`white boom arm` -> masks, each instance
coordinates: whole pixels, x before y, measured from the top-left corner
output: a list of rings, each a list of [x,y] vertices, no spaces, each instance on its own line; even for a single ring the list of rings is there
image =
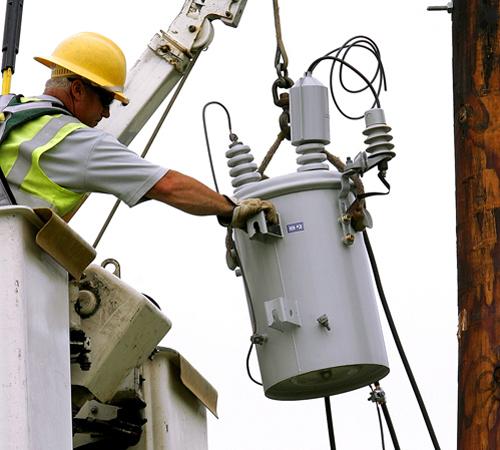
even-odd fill
[[[123,144],[128,145],[135,137],[162,102],[184,75],[194,56],[209,45],[213,37],[213,28],[210,22],[215,19],[219,19],[228,25],[234,27],[238,25],[247,0],[186,0],[180,13],[172,23],[167,32],[161,31],[154,36],[144,52],[128,73],[125,93],[130,99],[130,104],[125,107],[116,102],[112,105],[109,119],[100,123],[99,128],[112,134]]]

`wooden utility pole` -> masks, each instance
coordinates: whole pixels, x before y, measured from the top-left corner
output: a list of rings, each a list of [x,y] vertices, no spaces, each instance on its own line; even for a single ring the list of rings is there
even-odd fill
[[[453,49],[456,185],[458,281],[459,345],[458,404],[458,450],[500,450],[500,162],[500,0],[455,0],[453,4]]]

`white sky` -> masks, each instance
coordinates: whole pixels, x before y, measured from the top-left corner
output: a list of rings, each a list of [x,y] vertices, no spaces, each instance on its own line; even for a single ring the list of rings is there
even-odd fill
[[[297,80],[313,60],[359,33],[373,38],[380,47],[390,89],[380,97],[397,147],[388,175],[393,190],[389,196],[369,199],[368,206],[375,223],[370,234],[387,296],[404,345],[443,449],[456,447],[456,279],[451,55],[451,23],[449,14],[426,12],[429,1],[372,0],[342,1],[324,0],[280,1],[283,34],[290,61],[290,76]],[[122,205],[98,249],[98,262],[110,256],[120,261],[125,282],[157,299],[174,326],[161,344],[178,350],[218,389],[220,420],[209,418],[209,448],[213,450],[316,450],[329,448],[323,401],[279,402],[265,398],[261,389],[246,378],[245,361],[251,331],[242,282],[225,267],[224,231],[213,218],[197,218],[153,202],[131,209]],[[201,110],[206,101],[222,101],[232,113],[234,131],[250,146],[259,163],[278,132],[279,111],[272,102],[270,87],[276,76],[273,67],[275,44],[271,1],[250,0],[237,30],[216,23],[214,42],[199,60],[151,151],[149,159],[193,176],[212,185],[202,130]],[[59,41],[77,31],[97,31],[115,40],[122,48],[131,67],[156,31],[167,28],[182,7],[182,0],[136,2],[47,0],[25,2],[20,52],[13,81],[13,90],[27,95],[40,93],[49,72],[31,59],[34,55],[48,55]],[[382,382],[402,449],[420,450],[433,448],[381,311],[391,372]],[[375,406],[366,400],[370,391],[366,388],[331,398],[337,449],[381,449]],[[332,143],[327,149],[344,159],[363,150],[362,121],[350,122],[340,116],[331,104]],[[232,194],[224,156],[227,143],[226,119],[215,107],[209,114],[210,136],[221,191]],[[72,224],[82,236],[92,243],[114,200],[104,196],[93,196],[79,213]],[[268,172],[272,176],[296,171],[294,148],[284,143]],[[130,147],[140,153],[152,129],[153,120]],[[356,99],[347,98],[343,104],[357,112],[365,107]],[[327,85],[327,65],[317,70],[314,75]],[[379,190],[381,186],[368,177],[367,190]],[[259,377],[257,362],[252,362],[254,376]],[[387,432],[386,447],[392,449]]]

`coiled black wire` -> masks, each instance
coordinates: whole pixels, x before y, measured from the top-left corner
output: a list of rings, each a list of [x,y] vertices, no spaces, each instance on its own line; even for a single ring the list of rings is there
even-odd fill
[[[346,113],[341,107],[336,97],[333,82],[336,65],[339,64],[339,82],[342,88],[347,92],[354,94],[360,93],[370,89],[374,97],[374,101],[370,108],[380,107],[380,101],[379,99],[382,89],[387,90],[387,85],[386,78],[379,48],[371,38],[361,35],[349,39],[341,46],[331,51],[311,64],[307,71],[312,72],[319,62],[326,60],[332,60],[329,79],[331,98],[338,111],[345,117],[351,120],[356,120],[364,118],[364,114],[357,116],[352,116]],[[375,57],[377,62],[376,70],[370,80],[355,67],[346,60],[349,54],[354,49],[359,49],[367,51]],[[358,89],[352,89],[347,86],[344,80],[344,68],[347,67],[362,79],[365,85]],[[374,84],[378,84],[376,89]]]

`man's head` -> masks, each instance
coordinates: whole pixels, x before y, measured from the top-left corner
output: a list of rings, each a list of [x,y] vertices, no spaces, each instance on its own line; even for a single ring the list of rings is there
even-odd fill
[[[109,107],[114,99],[114,94],[98,86],[93,85],[90,81],[74,76],[72,77],[56,78],[52,78],[47,81],[45,87],[45,94],[52,95],[60,99],[68,110],[83,123],[94,128],[101,119],[109,117]]]
[[[123,94],[126,72],[126,62],[123,53],[115,43],[100,34],[88,32],[84,32],[71,36],[60,43],[50,57],[35,57],[36,60],[52,69],[51,79],[47,82],[45,93],[56,96],[61,99],[67,108],[84,123],[90,126],[95,126],[102,117],[109,117],[109,106],[114,98],[126,105],[129,99]]]

